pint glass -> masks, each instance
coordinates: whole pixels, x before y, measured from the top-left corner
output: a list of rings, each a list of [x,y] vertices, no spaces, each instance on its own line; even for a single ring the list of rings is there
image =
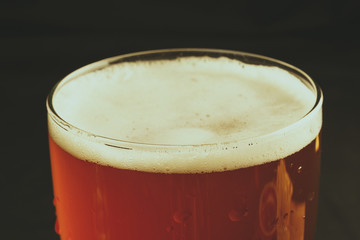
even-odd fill
[[[248,239],[313,240],[316,225],[319,175],[320,169],[320,137],[322,122],[322,92],[309,76],[300,70],[286,63],[263,56],[235,51],[200,49],[170,49],[129,54],[103,60],[81,68],[68,75],[53,88],[47,100],[49,137],[55,206],[57,219],[55,229],[62,240],[165,239],[194,239],[217,240]]]

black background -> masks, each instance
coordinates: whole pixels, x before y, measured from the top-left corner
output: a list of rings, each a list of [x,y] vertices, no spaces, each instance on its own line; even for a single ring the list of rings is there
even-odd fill
[[[48,93],[54,84],[67,74],[84,65],[104,58],[135,51],[179,47],[219,48],[252,52],[283,60],[304,70],[322,87],[325,96],[323,138],[323,155],[317,240],[360,239],[360,180],[359,137],[359,69],[359,3],[355,0],[333,1],[296,1],[292,0],[264,1],[241,0],[237,1],[163,1],[76,1],[15,0],[0,2],[0,80],[2,104],[1,111],[1,193],[0,239],[59,239],[54,231],[54,208],[52,204],[52,188],[48,149],[45,100]]]

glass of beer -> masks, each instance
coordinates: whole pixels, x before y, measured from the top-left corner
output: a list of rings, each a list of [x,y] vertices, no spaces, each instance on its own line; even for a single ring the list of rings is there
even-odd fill
[[[49,139],[55,204],[57,220],[54,228],[63,240],[101,240],[126,239],[217,240],[248,239],[313,240],[316,226],[320,161],[320,139],[322,123],[322,92],[309,76],[295,67],[274,59],[258,55],[235,51],[202,49],[169,49],[129,54],[110,58],[88,65],[73,72],[60,81],[52,90],[47,100]]]

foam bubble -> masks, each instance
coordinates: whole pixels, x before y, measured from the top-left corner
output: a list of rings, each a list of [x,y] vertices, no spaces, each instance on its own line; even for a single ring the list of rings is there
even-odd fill
[[[84,74],[73,73],[64,79],[53,94],[53,107],[58,115],[72,125],[65,132],[63,124],[56,117],[49,115],[49,133],[53,140],[71,154],[82,159],[121,168],[166,172],[207,172],[255,165],[285,157],[301,149],[313,140],[319,132],[322,124],[321,113],[321,106],[303,118],[312,109],[317,96],[292,74],[275,67],[249,65],[241,62],[225,58],[193,57],[185,57],[175,60],[162,60],[150,62],[122,63]],[[122,140],[122,142],[104,139],[96,136]],[[73,126],[83,130],[79,132]],[[142,144],[131,144],[135,142]]]

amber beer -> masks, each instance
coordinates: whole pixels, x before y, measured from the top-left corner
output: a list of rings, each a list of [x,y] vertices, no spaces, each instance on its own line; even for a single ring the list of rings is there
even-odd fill
[[[294,67],[276,60],[256,55],[232,51],[193,49],[174,49],[131,54],[108,59],[89,65],[70,74],[57,85],[50,94],[47,102],[51,161],[57,221],[54,228],[63,240],[98,239],[250,239],[275,239],[288,240],[313,239],[316,225],[319,175],[320,169],[320,136],[322,121],[322,92],[307,75]]]

